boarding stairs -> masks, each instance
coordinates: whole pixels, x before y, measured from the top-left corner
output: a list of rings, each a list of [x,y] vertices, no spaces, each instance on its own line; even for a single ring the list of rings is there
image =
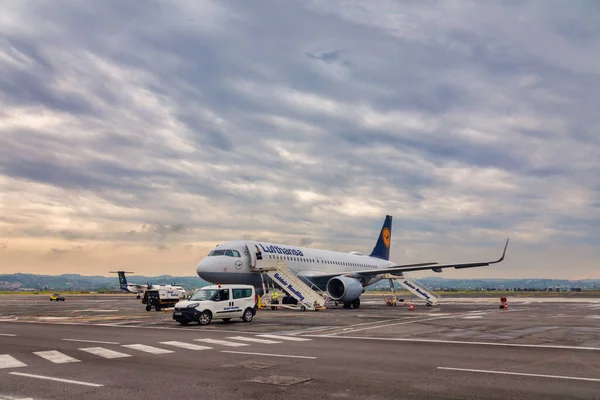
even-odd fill
[[[325,309],[324,305],[326,300],[318,291],[312,288],[287,267],[286,260],[278,259],[270,260],[258,260],[253,267],[254,270],[261,272],[261,276],[263,285],[263,296],[262,300],[265,306],[274,306],[276,305],[271,303],[271,299],[265,287],[264,276],[265,274],[284,291],[297,300],[298,305],[287,304],[283,304],[281,299],[276,306],[295,309],[300,309],[301,311],[310,310],[316,311]]]
[[[386,274],[385,278],[389,279],[391,289],[393,293],[394,301],[397,300],[393,283],[394,280],[398,282],[401,286],[415,295],[425,300],[427,305],[430,306],[439,304],[441,297],[431,290],[418,283],[414,280],[411,280],[403,276],[397,276],[389,274]]]

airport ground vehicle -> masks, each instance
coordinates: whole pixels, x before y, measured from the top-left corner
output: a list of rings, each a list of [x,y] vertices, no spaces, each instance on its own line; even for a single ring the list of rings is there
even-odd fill
[[[168,288],[158,288],[145,291],[144,296],[142,300],[142,304],[146,304],[146,311],[150,311],[154,307],[156,311],[160,311],[163,308],[173,307],[180,299],[182,297],[180,292],[176,290]]]
[[[210,323],[212,319],[217,318],[227,322],[234,318],[241,318],[245,322],[250,322],[252,321],[257,309],[255,288],[251,285],[215,285],[205,287],[199,290],[188,300],[178,302],[175,306],[173,314],[173,319],[183,325],[193,322],[197,322],[201,325],[206,325]]]
[[[55,293],[50,296],[50,301],[63,301],[66,299],[63,296],[57,293]]]

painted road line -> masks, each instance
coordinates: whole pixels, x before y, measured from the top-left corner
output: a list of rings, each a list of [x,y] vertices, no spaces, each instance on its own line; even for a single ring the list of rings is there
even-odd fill
[[[227,337],[227,339],[237,340],[244,341],[259,343],[268,344],[277,344],[282,342],[277,341],[262,339],[255,338],[249,337],[236,336],[234,337]]]
[[[251,352],[231,351],[223,350],[222,353],[238,354],[249,355],[256,355],[261,356],[276,357],[289,358],[310,359],[315,359],[318,357],[306,356],[287,355],[279,354],[259,353]]]
[[[173,353],[174,351],[155,347],[141,344],[133,344],[129,345],[121,345],[124,347],[149,353],[154,354],[164,354]]]
[[[211,347],[203,346],[198,345],[184,342],[176,341],[169,341],[165,342],[160,342],[161,344],[182,348],[192,350],[208,350],[212,349]]]
[[[510,372],[506,371],[483,370],[473,369],[456,368],[448,367],[437,367],[437,369],[444,370],[466,372],[483,373],[494,374],[511,375],[531,377],[536,377],[557,379],[576,380],[583,381],[600,382],[600,379],[596,378],[574,377],[570,376],[552,375],[525,373]]]
[[[7,354],[3,355],[0,355],[0,369],[16,368],[21,367],[26,367],[27,365]]]
[[[414,343],[429,343],[448,344],[471,345],[491,346],[512,347],[539,348],[565,350],[577,350],[600,351],[600,348],[596,347],[571,346],[557,345],[547,345],[525,344],[511,343],[489,342],[456,341],[450,340],[425,339],[411,338],[393,338],[371,337],[349,336],[317,335],[305,335],[307,336],[325,338],[360,340],[391,341]]]
[[[74,339],[64,338],[61,340],[66,341],[81,342],[88,343],[105,344],[109,344],[118,345],[121,344],[117,342],[103,341],[87,340],[79,339]]]
[[[10,334],[0,333],[0,336],[12,337],[16,337],[18,335],[12,334]]]
[[[53,350],[52,351],[48,351],[34,352],[34,354],[54,363],[59,364],[69,363],[76,362],[80,362],[80,360],[74,358],[57,351]]]
[[[281,335],[281,336],[269,334],[260,334],[259,337],[264,337],[268,338],[285,340],[290,341],[295,341],[299,342],[304,341],[310,341],[313,339],[307,338],[298,337],[290,336],[285,336]]]
[[[93,354],[104,358],[111,359],[129,357],[131,357],[131,355],[100,347],[94,347],[90,348],[80,348],[79,350]]]
[[[98,384],[87,382],[77,381],[65,379],[46,376],[37,375],[22,373],[14,372],[10,372],[11,375],[15,375],[20,376],[34,378],[38,379],[49,380],[58,382],[74,384],[86,386],[97,387],[102,387],[102,384]]]
[[[193,339],[196,341],[203,342],[211,344],[215,344],[220,345],[231,347],[238,347],[247,346],[250,344],[244,343],[232,342],[223,340],[211,339]]]
[[[457,315],[451,315],[449,316],[443,316],[427,318],[415,320],[404,321],[392,323],[386,323],[386,321],[378,321],[383,324],[375,326],[356,328],[345,328],[342,332],[334,333],[330,334],[330,336],[335,336],[341,333],[342,334],[367,330],[375,329],[379,329],[393,326],[418,323],[441,319],[446,319],[455,317]]]

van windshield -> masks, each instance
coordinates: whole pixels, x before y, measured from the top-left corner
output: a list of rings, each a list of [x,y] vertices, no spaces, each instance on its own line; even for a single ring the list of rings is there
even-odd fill
[[[199,289],[189,300],[201,301],[208,300],[219,301],[224,300],[228,300],[227,290],[220,289],[222,290],[214,289]]]

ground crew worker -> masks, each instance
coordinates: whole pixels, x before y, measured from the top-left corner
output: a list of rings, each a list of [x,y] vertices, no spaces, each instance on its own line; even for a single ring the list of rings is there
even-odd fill
[[[273,304],[278,304],[278,299],[279,295],[277,291],[275,290],[274,290],[271,295],[271,305],[272,303],[271,309],[274,310],[278,310],[278,306],[273,306]]]

